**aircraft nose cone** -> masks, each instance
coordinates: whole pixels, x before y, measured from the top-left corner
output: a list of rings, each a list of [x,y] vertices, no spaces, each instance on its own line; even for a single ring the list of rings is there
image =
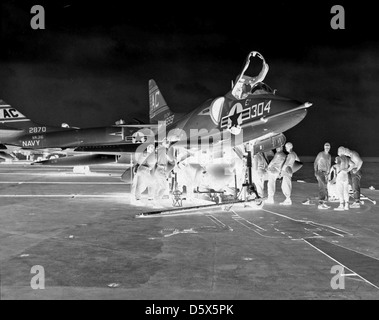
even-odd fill
[[[268,115],[261,118],[260,120],[268,126],[275,127],[275,131],[276,130],[283,132],[291,128],[296,125],[304,119],[307,114],[308,108],[313,104],[309,102],[302,102],[297,100],[281,98],[276,101],[276,104],[275,104],[277,112]]]
[[[286,106],[288,110],[305,109],[306,109],[312,106],[312,103],[308,102],[303,102],[296,100],[289,100]]]
[[[288,107],[291,108],[295,108],[300,106],[304,104],[304,102],[297,100],[289,100],[288,103]]]

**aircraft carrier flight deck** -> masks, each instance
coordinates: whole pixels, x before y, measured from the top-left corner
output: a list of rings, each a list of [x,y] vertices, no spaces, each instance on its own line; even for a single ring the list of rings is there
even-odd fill
[[[163,209],[145,198],[137,203],[130,200],[130,187],[119,181],[123,168],[116,166],[93,170],[90,174],[75,174],[68,168],[61,168],[0,164],[0,240],[1,299],[230,299],[379,299],[379,244],[379,207],[366,200],[360,209],[346,211],[318,210],[316,206],[304,206],[301,202],[309,196],[318,194],[317,184],[294,182],[293,205],[286,207],[277,204],[285,198],[278,190],[275,204],[264,204],[263,209],[237,204],[164,215],[138,216],[141,212]],[[44,271],[44,290],[33,290],[33,267]],[[379,197],[378,191],[362,189],[362,193],[377,201]],[[172,208],[172,200],[168,199],[162,207]],[[211,203],[204,200],[195,200],[196,204]],[[195,204],[185,200],[183,206]]]

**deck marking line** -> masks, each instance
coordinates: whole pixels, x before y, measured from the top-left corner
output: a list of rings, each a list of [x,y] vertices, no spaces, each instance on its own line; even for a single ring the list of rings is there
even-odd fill
[[[374,284],[359,274],[336,259],[332,257],[325,252],[314,245],[305,239],[302,240],[307,243],[318,251],[337,263],[342,266],[346,269],[351,271],[353,273],[357,273],[355,274],[367,283],[379,290],[379,287]],[[336,246],[338,246],[331,243],[329,243],[331,245]],[[342,248],[346,250],[350,250],[342,247],[341,247]]]

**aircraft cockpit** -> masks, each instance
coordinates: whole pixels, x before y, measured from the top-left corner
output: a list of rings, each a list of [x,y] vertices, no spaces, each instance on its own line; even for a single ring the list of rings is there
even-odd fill
[[[259,82],[252,86],[251,85],[248,80],[247,80],[240,85],[240,89],[235,91],[235,97],[238,99],[246,99],[248,96],[253,95],[271,94],[275,94],[275,90],[274,90],[266,84],[263,82]],[[242,79],[245,78],[244,76]]]
[[[263,82],[258,82],[253,88],[252,87],[248,93],[249,94],[255,95],[268,94],[275,94],[275,91],[277,90],[274,90],[266,84]]]
[[[269,93],[274,94],[274,91],[262,82],[268,72],[269,67],[262,55],[256,51],[251,51],[245,61],[245,63],[241,73],[238,76],[235,82],[232,86],[232,94],[237,100],[245,99],[251,94],[265,94]],[[244,74],[248,70],[250,63],[250,59],[253,57],[259,57],[262,61],[262,69],[260,73],[256,77],[252,77]]]

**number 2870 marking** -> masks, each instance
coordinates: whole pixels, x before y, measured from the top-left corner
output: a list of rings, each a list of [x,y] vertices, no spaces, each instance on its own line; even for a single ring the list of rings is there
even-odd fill
[[[29,129],[29,133],[42,133],[46,132],[46,127],[30,127]]]

